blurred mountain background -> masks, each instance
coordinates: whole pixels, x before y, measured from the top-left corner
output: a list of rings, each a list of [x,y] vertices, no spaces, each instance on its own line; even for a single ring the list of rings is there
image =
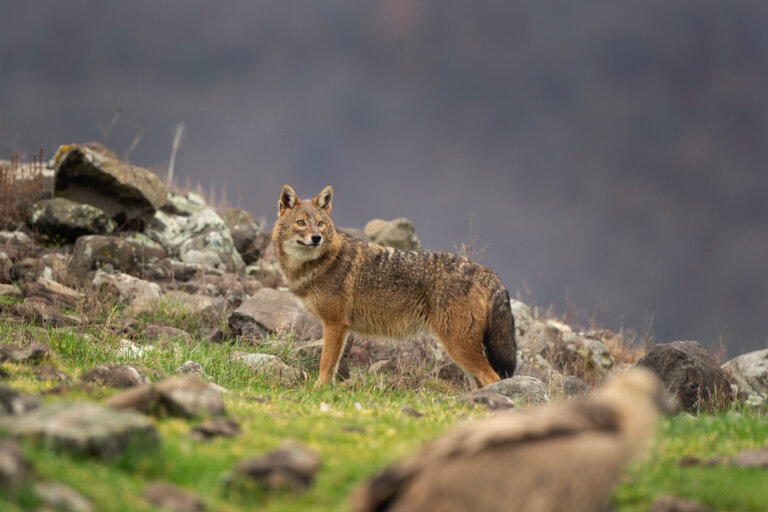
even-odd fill
[[[229,201],[273,223],[280,186],[289,182],[301,196],[314,196],[327,184],[335,186],[334,217],[337,225],[362,227],[370,218],[409,217],[426,249],[451,250],[474,234],[486,249],[484,259],[523,300],[573,315],[572,305],[609,328],[630,327],[664,341],[693,338],[714,349],[723,342],[730,356],[768,344],[768,2],[707,0],[462,2],[389,0],[320,2],[171,0],[119,2],[45,0],[33,2],[0,1],[0,159],[15,153],[32,156],[41,146],[50,157],[60,143],[100,141],[132,163],[165,172],[176,123],[187,125],[174,176],[227,196]]]

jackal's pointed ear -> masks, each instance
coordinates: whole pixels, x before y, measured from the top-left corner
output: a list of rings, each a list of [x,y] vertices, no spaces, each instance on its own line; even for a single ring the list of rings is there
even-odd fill
[[[313,199],[313,204],[327,213],[325,214],[330,214],[332,205],[331,205],[333,194],[333,188],[327,185],[317,197]]]
[[[300,201],[297,196],[294,190],[288,185],[284,185],[282,189],[281,195],[278,204],[278,216],[281,216],[289,210],[294,208],[300,204]]]

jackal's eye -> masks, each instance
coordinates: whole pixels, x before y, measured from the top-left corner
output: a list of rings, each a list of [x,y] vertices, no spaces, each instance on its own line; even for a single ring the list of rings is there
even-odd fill
[[[307,223],[303,220],[298,220],[297,223],[299,226],[305,226],[306,224]]]
[[[323,221],[318,221],[317,224],[318,227],[324,226],[322,225],[324,224]]]

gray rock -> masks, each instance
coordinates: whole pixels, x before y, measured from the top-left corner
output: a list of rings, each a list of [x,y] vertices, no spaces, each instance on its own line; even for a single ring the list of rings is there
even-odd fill
[[[186,362],[177,368],[176,367],[175,373],[179,375],[195,375],[201,377],[205,374],[204,369],[202,365],[194,361],[186,361]]]
[[[112,397],[107,402],[108,406],[117,409],[130,409],[146,414],[187,418],[202,416],[224,414],[224,404],[220,394],[205,383],[194,377],[174,377],[165,380],[154,386],[150,385],[137,386]]]
[[[231,234],[236,249],[242,257],[246,265],[257,262],[269,242],[269,237],[265,236],[261,228],[251,213],[240,209],[226,209],[218,212],[226,224]]]
[[[8,414],[12,415],[24,413],[38,407],[40,403],[39,399],[35,396],[23,394],[11,388],[0,386],[0,416]]]
[[[161,382],[156,386],[162,397],[166,408],[172,416],[195,417],[203,415],[224,415],[225,409],[223,400],[218,392],[213,390],[208,384],[195,377],[172,377]]]
[[[80,375],[79,379],[84,382],[89,382],[104,386],[122,389],[149,383],[149,379],[132,366],[117,365],[111,364],[99,364]]]
[[[140,297],[131,302],[129,306],[126,310],[126,314],[133,316],[154,311],[158,306],[158,302],[164,302],[175,311],[180,314],[192,316],[215,316],[223,314],[227,307],[227,301],[220,297],[213,297],[205,295],[193,295],[180,291],[169,291],[160,298],[152,298]]]
[[[0,418],[0,428],[17,437],[36,439],[55,450],[110,460],[117,458],[129,448],[132,452],[157,449],[159,441],[156,429],[146,418],[134,412],[118,411],[95,404],[86,402],[74,404],[60,403],[49,404],[25,414]]]
[[[100,145],[99,144],[61,146],[55,155],[56,171],[55,187],[57,195],[99,208],[121,225],[141,230],[144,224],[144,218],[163,206],[166,201],[166,190],[161,180],[150,171],[121,162],[115,157],[114,153]]]
[[[696,501],[689,500],[670,495],[661,495],[654,500],[648,512],[712,512],[712,509]]]
[[[190,209],[188,216],[171,214],[161,211],[155,213],[144,233],[163,246],[171,257],[175,257],[186,263],[195,263],[214,270],[240,272],[244,269],[245,265],[240,255],[235,248],[235,244],[225,222],[214,210],[202,204],[198,209]],[[175,200],[176,195],[169,193],[169,200]]]
[[[0,362],[9,362],[29,364],[39,364],[47,359],[51,354],[50,349],[47,345],[40,343],[33,343],[25,347],[21,347],[10,344],[0,344]]]
[[[116,225],[105,212],[91,205],[78,203],[61,197],[50,199],[44,199],[31,205],[27,212],[26,221],[27,226],[33,231],[48,237],[51,241],[72,243],[80,236],[96,234],[107,234],[116,231]]]
[[[51,366],[38,366],[32,367],[32,371],[37,380],[51,382],[58,384],[67,384],[71,383],[71,379],[67,374],[60,370]]]
[[[155,281],[163,281],[186,282],[202,273],[205,268],[201,265],[182,262],[168,258],[164,258],[147,268],[146,273],[146,277]]]
[[[34,484],[33,491],[36,497],[55,510],[59,511],[74,512],[91,512],[94,508],[90,501],[73,489],[63,484],[56,482],[38,482]]]
[[[316,453],[297,442],[288,440],[282,443],[275,449],[260,457],[243,460],[237,463],[235,470],[235,479],[241,479],[250,481],[271,491],[286,490],[300,491],[310,487],[314,480],[315,475],[321,464],[321,459]]]
[[[522,302],[514,299],[510,299],[510,305],[515,323],[516,333],[518,339],[528,331],[533,322],[533,318],[529,307]]]
[[[0,251],[0,284],[7,284],[12,282],[11,270],[13,263],[9,255],[5,251]]]
[[[667,388],[677,396],[682,406],[686,411],[700,405],[700,399],[706,400],[714,399],[717,405],[726,406],[731,402],[733,396],[731,387],[725,373],[714,360],[698,342],[692,341],[677,341],[653,346],[645,356],[638,361],[637,366],[646,367],[657,375]]]
[[[516,407],[515,406],[514,402],[509,398],[494,391],[483,388],[475,390],[465,395],[460,396],[456,398],[457,400],[465,403],[473,407],[480,405],[490,410],[504,410]]]
[[[303,308],[290,292],[285,292],[263,287],[252,297],[244,301],[230,316],[228,322],[233,332],[238,335],[250,335],[261,337],[271,334],[289,334],[297,339],[305,341],[322,338],[322,328],[320,322]]]
[[[11,278],[15,281],[34,281],[44,274],[45,264],[41,257],[36,256],[34,257],[25,257],[17,260],[11,267]]]
[[[217,437],[233,437],[241,434],[241,428],[234,420],[221,418],[209,418],[194,427],[191,432],[192,438],[201,441],[207,441]]]
[[[0,298],[19,299],[23,298],[22,292],[19,288],[14,285],[10,284],[0,284]]]
[[[184,489],[173,485],[161,482],[156,482],[147,485],[144,491],[143,497],[150,503],[160,508],[175,512],[201,512],[206,509],[204,504],[198,496],[190,491]]]
[[[145,343],[155,344],[164,341],[180,340],[187,344],[192,343],[193,339],[191,335],[182,329],[175,328],[170,326],[152,324],[145,327],[142,339]]]
[[[59,308],[54,307],[47,303],[40,300],[27,300],[21,303],[15,304],[5,309],[5,312],[11,317],[17,317],[28,323],[34,324],[39,327],[44,326],[49,326],[58,327],[70,325],[82,325],[85,320],[81,317],[60,313]]]
[[[550,398],[544,383],[538,379],[531,377],[515,375],[515,376],[496,382],[485,387],[486,390],[498,393],[511,399],[517,405],[538,404],[550,402]]]
[[[166,253],[162,246],[140,233],[122,233],[117,236],[92,235],[79,237],[75,243],[72,257],[69,263],[69,270],[72,275],[82,279],[88,272],[101,269],[109,269],[129,273],[139,273],[166,257]]]
[[[732,383],[735,384],[738,396],[745,398],[753,405],[762,405],[768,403],[768,349],[764,349],[740,355],[723,364],[722,367],[732,378]]]
[[[116,296],[121,301],[126,302],[130,302],[134,300],[138,297],[142,297],[146,299],[156,299],[160,297],[161,291],[159,285],[125,274],[110,274],[100,270],[95,273],[92,283],[96,289]]]
[[[37,298],[56,306],[60,306],[68,308],[73,308],[79,304],[85,299],[85,295],[59,283],[42,277],[33,282],[26,282],[22,284],[22,289],[25,297],[30,298]]]
[[[399,411],[405,415],[412,417],[423,417],[424,413],[420,411],[417,410],[411,406],[405,406],[400,409],[401,410]]]
[[[276,356],[266,354],[239,352],[233,352],[232,355],[234,361],[244,365],[258,374],[270,379],[276,380],[284,384],[293,385],[299,382],[303,377],[303,373],[299,369],[286,365]]]
[[[22,487],[29,479],[32,475],[32,469],[29,463],[24,457],[22,452],[17,442],[12,440],[0,440],[0,489],[7,492],[16,490]]]
[[[364,233],[377,244],[407,250],[421,250],[421,245],[415,232],[415,229],[411,221],[405,218],[399,218],[391,221],[387,221],[380,219],[375,219],[368,222],[364,229]]]

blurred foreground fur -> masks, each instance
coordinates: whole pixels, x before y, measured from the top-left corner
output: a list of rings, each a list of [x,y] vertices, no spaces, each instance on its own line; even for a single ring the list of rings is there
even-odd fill
[[[549,406],[508,413],[454,431],[427,446],[417,455],[391,467],[362,487],[352,498],[355,512],[464,511],[586,512],[607,510],[611,492],[625,463],[642,455],[652,435],[663,397],[663,388],[654,375],[644,369],[633,369],[610,382],[590,396]]]
[[[317,385],[329,384],[334,377],[348,331],[366,335],[399,338],[413,338],[427,331],[434,333],[441,341],[449,355],[482,386],[513,375],[516,363],[515,328],[507,290],[493,271],[468,259],[445,253],[408,251],[379,246],[336,231],[330,215],[333,190],[327,186],[315,199],[299,200],[292,188],[285,185],[278,203],[278,218],[272,234],[279,264],[290,288],[308,310],[322,321],[323,329],[323,345]]]

